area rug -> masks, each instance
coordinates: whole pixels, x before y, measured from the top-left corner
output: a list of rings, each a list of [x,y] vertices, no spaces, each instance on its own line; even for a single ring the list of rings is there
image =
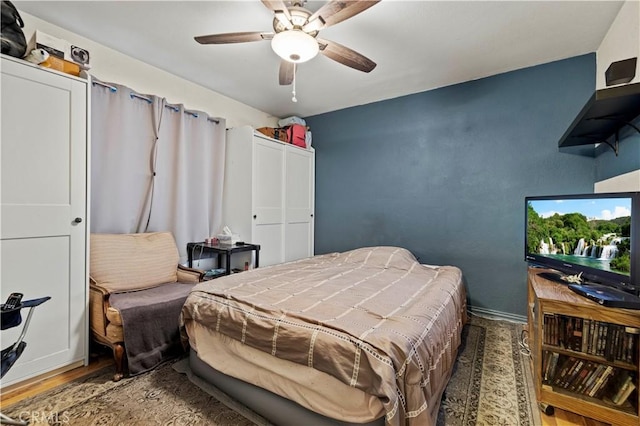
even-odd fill
[[[210,385],[204,390],[190,382],[184,372],[186,359],[173,363],[167,363],[150,372],[116,382],[111,381],[113,370],[108,368],[7,407],[2,407],[2,413],[16,418],[29,419],[32,425],[172,425],[267,426],[269,422]],[[472,316],[463,331],[463,341],[453,374],[442,401],[438,418],[438,425],[464,426],[477,424],[534,426],[540,424],[539,414],[535,407],[535,396],[528,359],[520,344],[522,325],[510,322],[498,321]]]
[[[446,389],[441,404],[438,419],[438,426],[502,425],[507,426],[536,426],[541,424],[541,417],[537,405],[526,337],[522,324],[504,321],[491,320],[471,315],[468,325],[463,328],[462,342],[451,379]]]

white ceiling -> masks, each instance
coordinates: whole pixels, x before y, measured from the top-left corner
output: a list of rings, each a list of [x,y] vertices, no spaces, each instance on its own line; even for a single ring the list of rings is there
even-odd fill
[[[200,45],[193,40],[194,36],[217,33],[251,31],[272,31],[272,13],[258,0],[233,1],[13,1],[19,9],[51,23],[278,117],[291,115],[308,116],[432,89],[596,51],[624,2],[612,1],[408,1],[385,0],[352,18],[321,31],[320,37],[342,44],[372,59],[378,66],[369,74],[354,70],[321,55],[299,66],[296,79],[298,103],[291,102],[291,86],[278,86],[279,59],[272,50],[268,41],[227,45]],[[309,1],[304,7],[316,11],[324,2]]]

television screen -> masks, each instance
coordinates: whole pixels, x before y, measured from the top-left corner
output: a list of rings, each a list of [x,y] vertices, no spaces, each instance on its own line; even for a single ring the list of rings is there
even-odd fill
[[[640,214],[638,205],[640,193],[617,193],[562,196],[526,197],[526,219],[525,258],[530,262],[555,269],[566,274],[580,274],[587,281],[615,285],[636,293],[638,260],[631,255],[637,255],[638,232],[635,228],[639,224]]]

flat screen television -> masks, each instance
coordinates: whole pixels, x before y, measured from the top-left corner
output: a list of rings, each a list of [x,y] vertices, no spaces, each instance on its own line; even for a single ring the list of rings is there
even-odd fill
[[[549,268],[559,272],[559,278],[563,275],[580,275],[583,283],[597,283],[615,287],[640,297],[640,192],[625,192],[623,193],[603,193],[576,195],[531,196],[525,198],[525,260],[533,265]]]

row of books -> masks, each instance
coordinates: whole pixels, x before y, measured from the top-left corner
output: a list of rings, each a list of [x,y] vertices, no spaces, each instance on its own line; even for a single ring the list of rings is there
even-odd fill
[[[621,361],[631,363],[637,363],[640,329],[598,321],[556,314],[544,314],[543,344],[545,344],[603,357],[609,361]]]
[[[609,400],[615,405],[622,405],[636,388],[638,380],[629,371],[611,366],[549,351],[544,351],[542,368],[543,382],[554,387],[564,389],[579,394],[595,398]]]

